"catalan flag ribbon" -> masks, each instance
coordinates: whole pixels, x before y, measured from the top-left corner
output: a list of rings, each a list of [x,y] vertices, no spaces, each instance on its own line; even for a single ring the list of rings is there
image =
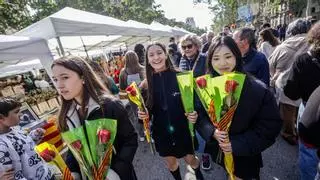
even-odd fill
[[[126,91],[130,101],[137,105],[137,106],[140,111],[147,112],[147,108],[146,107],[140,91],[140,90],[135,82],[131,83],[126,89]],[[144,131],[147,141],[150,145],[151,151],[154,155],[155,153],[155,149],[152,141],[151,134],[150,121],[149,117],[145,119],[143,119],[143,123]]]
[[[246,76],[240,73],[229,73],[217,77],[211,78],[210,75],[206,75],[199,77],[194,80],[196,85],[195,90],[199,97],[203,105],[206,110],[213,125],[219,130],[228,132],[230,128],[234,114],[236,110],[241,95],[242,89]],[[232,153],[224,153],[224,164],[227,171],[231,180],[235,180],[234,171],[234,163]],[[228,142],[231,140],[228,139],[224,142]]]
[[[57,166],[62,174],[63,180],[73,180],[73,178],[71,175],[71,173],[65,162],[59,153],[59,152],[55,146],[46,142],[40,144],[35,147],[35,151],[47,162],[53,165]]]

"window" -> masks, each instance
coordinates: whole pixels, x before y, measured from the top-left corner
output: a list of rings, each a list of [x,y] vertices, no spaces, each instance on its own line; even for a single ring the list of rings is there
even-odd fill
[[[315,13],[316,8],[314,7],[311,8],[311,13]]]

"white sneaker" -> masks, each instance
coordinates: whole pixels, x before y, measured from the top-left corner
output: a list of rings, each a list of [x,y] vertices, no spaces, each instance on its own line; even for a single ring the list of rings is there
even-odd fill
[[[192,172],[187,172],[184,177],[184,180],[196,180],[196,178],[195,174],[191,173]]]
[[[145,137],[140,137],[139,140],[140,142],[144,142],[145,141]]]

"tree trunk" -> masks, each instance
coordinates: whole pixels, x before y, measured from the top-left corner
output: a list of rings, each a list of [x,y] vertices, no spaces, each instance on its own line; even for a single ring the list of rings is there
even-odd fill
[[[310,12],[311,0],[307,0],[306,14],[306,17],[310,16]]]

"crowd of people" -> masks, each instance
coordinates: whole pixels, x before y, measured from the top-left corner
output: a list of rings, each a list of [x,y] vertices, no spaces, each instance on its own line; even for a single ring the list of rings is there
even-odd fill
[[[299,164],[300,180],[320,179],[318,167],[319,159],[320,103],[320,22],[298,19],[287,25],[281,25],[278,30],[271,28],[270,23],[265,23],[259,31],[244,27],[231,32],[230,27],[225,26],[220,34],[209,32],[201,36],[188,34],[177,40],[171,37],[168,47],[158,42],[151,43],[146,48],[141,44],[137,45],[133,51],[126,51],[124,58],[124,67],[119,71],[118,85],[97,63],[73,56],[63,57],[52,63],[53,81],[61,97],[62,103],[57,123],[61,132],[82,126],[86,120],[92,120],[100,118],[117,119],[117,132],[114,144],[115,151],[110,168],[123,180],[131,180],[138,179],[132,162],[138,146],[138,140],[144,141],[145,137],[142,123],[143,119],[150,118],[152,135],[156,150],[166,163],[167,168],[176,180],[182,180],[178,160],[182,157],[192,171],[197,180],[203,180],[202,170],[209,170],[211,166],[210,160],[224,167],[223,159],[217,158],[220,149],[226,153],[232,153],[234,161],[234,176],[239,180],[260,179],[260,170],[263,166],[261,153],[275,143],[279,134],[291,145],[299,145]],[[246,74],[240,99],[228,132],[220,129],[213,125],[198,96],[194,95],[194,112],[185,113],[176,75],[184,71],[192,71],[195,78],[208,74],[212,77],[218,77],[231,72]],[[10,98],[1,98],[0,103],[0,179],[55,179],[40,157],[32,166],[29,159],[37,157],[33,149],[35,142],[28,136],[11,128],[19,123],[19,110],[21,104]],[[124,90],[135,81],[141,90],[147,108],[144,112],[132,103],[127,109],[116,95]],[[69,151],[65,160],[74,177],[79,180],[81,176],[79,164]],[[189,122],[195,124],[196,141],[192,141],[188,127]],[[198,152],[203,156],[199,159],[194,152],[202,145],[206,147]],[[36,173],[31,172],[36,168]]]

